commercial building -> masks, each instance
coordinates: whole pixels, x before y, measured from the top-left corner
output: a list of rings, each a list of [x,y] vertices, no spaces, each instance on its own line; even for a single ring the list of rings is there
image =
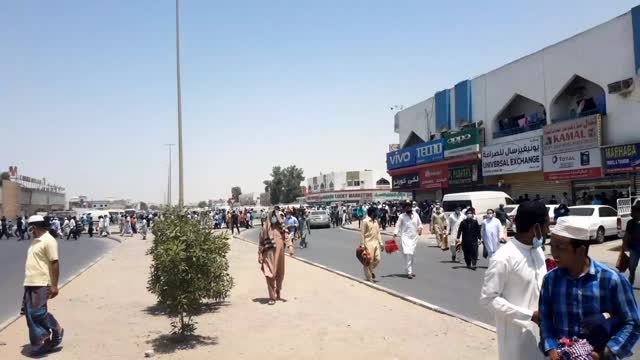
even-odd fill
[[[399,201],[411,198],[411,193],[401,192],[392,192],[390,182],[380,174],[378,174],[372,170],[364,170],[360,171],[332,172],[312,177],[307,179],[306,192],[304,197],[304,201],[309,204],[316,204],[329,205],[338,203],[359,204],[370,202]]]
[[[639,184],[640,142],[640,91],[635,89],[640,61],[640,7],[635,7],[628,12],[600,25],[474,78],[460,81],[451,88],[437,91],[432,97],[396,113],[393,126],[399,137],[400,149],[387,154],[387,169],[393,180],[394,190],[412,191],[416,199],[440,199],[443,194],[468,190],[502,190],[514,197],[539,194],[546,199],[566,192],[575,197],[585,191],[592,194],[635,191]]]
[[[16,167],[11,167],[9,172],[10,177],[1,181],[0,192],[0,216],[4,216],[9,219],[13,219],[19,216],[29,216],[39,212],[51,212],[64,210],[65,206],[65,188],[50,183],[44,178],[35,178],[18,174]]]

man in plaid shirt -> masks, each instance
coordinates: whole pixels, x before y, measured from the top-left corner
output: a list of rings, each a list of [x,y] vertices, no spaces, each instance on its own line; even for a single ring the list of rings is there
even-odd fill
[[[541,321],[541,334],[540,349],[552,360],[560,359],[558,340],[562,338],[585,337],[581,332],[581,325],[584,319],[595,314],[610,313],[620,326],[613,330],[605,348],[601,353],[592,353],[594,359],[624,358],[632,355],[631,350],[640,337],[640,317],[631,286],[627,279],[618,272],[592,259],[588,255],[590,240],[588,219],[584,219],[585,223],[580,223],[580,218],[568,219],[564,217],[559,219],[551,237],[551,251],[559,266],[547,274],[543,281],[539,303],[539,309]]]

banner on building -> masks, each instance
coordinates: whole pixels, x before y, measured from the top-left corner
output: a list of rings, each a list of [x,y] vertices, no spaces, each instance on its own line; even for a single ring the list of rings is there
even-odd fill
[[[15,179],[16,178],[18,173],[18,169],[17,166],[9,166],[9,174],[11,179]]]
[[[603,175],[602,168],[602,160],[600,148],[594,148],[579,151],[567,152],[558,154],[544,155],[543,159],[544,173],[544,178],[546,181],[585,179],[600,177]]]
[[[558,122],[545,126],[543,132],[543,146],[545,155],[588,149],[601,146],[601,114],[581,118],[574,120]]]
[[[418,173],[412,173],[410,174],[394,176],[392,178],[392,189],[396,190],[397,189],[416,189],[420,187],[420,179]]]
[[[542,149],[540,136],[484,147],[482,151],[482,169],[483,176],[501,175],[542,170]]]
[[[478,181],[478,168],[475,163],[470,165],[451,167],[449,167],[448,172],[448,185],[463,185],[470,184],[474,183]]]
[[[620,145],[603,148],[605,167],[605,173],[623,173],[640,171],[640,144],[630,144],[626,145]]]
[[[391,152],[396,151],[400,149],[400,145],[398,144],[389,144],[389,150],[387,151]]]
[[[445,158],[449,158],[457,156],[475,153],[479,152],[480,136],[480,128],[473,128],[464,130],[445,136],[445,149],[444,154]]]
[[[389,170],[406,167],[412,166],[416,164],[416,155],[415,146],[411,146],[413,147],[408,147],[395,151],[387,153],[387,169]]]
[[[430,141],[416,146],[416,164],[421,164],[435,162],[444,160],[444,147],[445,139],[437,139],[439,140]]]
[[[448,178],[449,180],[448,166],[446,163],[441,165],[434,165],[420,171],[420,189],[440,189],[448,187]]]

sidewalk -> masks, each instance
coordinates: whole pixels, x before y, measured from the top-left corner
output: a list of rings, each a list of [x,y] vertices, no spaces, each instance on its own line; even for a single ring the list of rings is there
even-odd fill
[[[46,357],[52,359],[143,359],[145,350],[154,349],[158,359],[253,359],[267,357],[278,359],[324,359],[328,358],[379,359],[417,359],[431,353],[442,359],[494,359],[496,355],[496,334],[456,319],[430,311],[304,263],[287,258],[287,273],[283,295],[287,302],[271,306],[265,305],[266,290],[264,279],[257,264],[256,245],[233,239],[229,259],[235,286],[227,303],[198,317],[198,339],[184,346],[167,341],[170,320],[156,310],[155,297],[147,292],[146,287],[150,258],[144,254],[151,243],[134,237],[123,242],[100,262],[62,289],[59,296],[50,302],[50,309],[66,329],[63,350]],[[20,359],[23,346],[29,342],[24,319],[20,319],[0,333],[0,359]]]

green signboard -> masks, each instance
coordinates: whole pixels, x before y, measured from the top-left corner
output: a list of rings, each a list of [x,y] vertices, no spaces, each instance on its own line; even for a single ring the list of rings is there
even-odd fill
[[[480,148],[480,128],[472,128],[464,130],[445,136],[445,150],[444,152],[445,158],[449,158],[457,156],[475,153],[479,152]]]

